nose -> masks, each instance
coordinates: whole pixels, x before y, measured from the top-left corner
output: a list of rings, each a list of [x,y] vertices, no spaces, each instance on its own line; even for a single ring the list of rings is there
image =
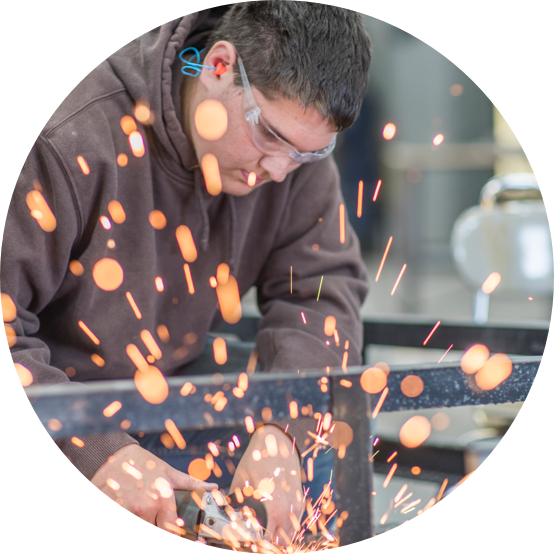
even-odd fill
[[[269,174],[271,180],[277,182],[282,182],[290,171],[295,168],[298,164],[293,164],[291,158],[287,156],[265,156],[260,159],[259,165]]]

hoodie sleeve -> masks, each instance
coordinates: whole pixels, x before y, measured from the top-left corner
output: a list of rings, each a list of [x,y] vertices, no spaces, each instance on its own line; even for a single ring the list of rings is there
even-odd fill
[[[8,341],[14,363],[24,367],[15,366],[26,376],[32,375],[32,384],[45,384],[66,383],[70,386],[85,386],[71,382],[63,370],[50,365],[50,352],[48,346],[37,336],[40,326],[39,314],[55,300],[63,307],[63,296],[58,292],[67,274],[72,251],[80,234],[82,221],[68,169],[60,160],[51,144],[42,135],[37,141],[26,161],[14,191],[8,211],[4,233],[1,262],[2,307]],[[86,446],[80,448],[67,439],[56,441],[64,453],[89,480],[108,457],[125,445],[137,442],[125,433],[118,433],[113,435],[83,437]]]
[[[266,262],[257,284],[259,309],[263,315],[257,342],[260,366],[265,371],[274,371],[336,367],[361,364],[362,334],[360,308],[368,290],[366,270],[361,258],[358,240],[348,222],[340,189],[338,170],[332,157],[298,170],[291,185],[290,194],[273,250]]]

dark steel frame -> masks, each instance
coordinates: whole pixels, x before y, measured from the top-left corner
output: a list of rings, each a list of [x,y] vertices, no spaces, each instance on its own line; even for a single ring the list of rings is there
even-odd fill
[[[228,374],[215,386],[210,376],[168,377],[169,396],[162,404],[154,405],[145,401],[130,380],[89,382],[85,385],[30,386],[25,390],[40,420],[54,439],[121,431],[120,423],[127,418],[131,423],[129,433],[164,431],[166,419],[172,419],[181,430],[236,426],[243,425],[246,416],[251,416],[257,422],[263,422],[262,410],[270,406],[273,419],[289,418],[289,401],[296,400],[300,406],[312,405],[313,412],[332,412],[334,419],[348,423],[354,431],[354,438],[343,459],[339,459],[335,450],[335,503],[339,513],[346,509],[350,515],[341,528],[341,545],[354,543],[373,536],[372,492],[372,411],[381,396],[366,394],[359,385],[347,388],[340,383],[345,379],[357,385],[361,374],[368,366],[332,370],[328,375],[328,392],[322,392],[320,386],[321,372],[304,371],[297,374],[273,374],[255,373],[250,376],[248,391],[240,401],[228,392],[228,405],[219,413],[203,397],[219,391],[226,382],[235,387],[239,376]],[[391,368],[387,384],[389,392],[381,408],[381,412],[524,401],[529,391],[540,363],[540,356],[513,358],[513,371],[509,378],[492,391],[482,391],[476,386],[474,377],[466,375],[457,364],[431,364]],[[457,325],[441,324],[434,337],[433,347],[446,348],[455,340],[455,348],[460,350],[476,342],[484,342],[492,350],[520,354],[543,353],[548,327],[534,326],[528,328]],[[419,346],[434,324],[426,322],[385,322],[365,321],[364,326],[364,344],[394,344],[404,346]],[[424,392],[415,398],[406,397],[400,390],[401,381],[408,375],[418,375],[424,382]],[[244,340],[252,340],[257,330],[256,318],[244,318],[239,324],[223,331],[232,332]],[[102,416],[103,409],[117,399],[123,406],[112,418]],[[185,382],[191,382],[197,389],[195,394],[184,397],[179,392]],[[48,421],[53,418],[61,421],[62,429],[56,432],[48,428]]]

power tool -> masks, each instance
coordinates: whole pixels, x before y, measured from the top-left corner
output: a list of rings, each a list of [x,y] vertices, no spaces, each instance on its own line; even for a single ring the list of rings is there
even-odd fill
[[[175,491],[178,517],[184,521],[183,529],[185,538],[196,540],[215,546],[226,546],[239,549],[244,547],[248,548],[252,543],[260,543],[263,539],[264,531],[267,525],[267,513],[264,503],[252,496],[243,498],[243,502],[239,502],[234,493],[226,497],[220,490],[208,491],[200,489],[195,491]]]

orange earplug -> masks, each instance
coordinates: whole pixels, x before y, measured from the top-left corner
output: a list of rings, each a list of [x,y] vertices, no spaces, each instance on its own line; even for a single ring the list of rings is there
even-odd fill
[[[223,74],[227,71],[227,68],[221,63],[223,62],[220,62],[216,64],[216,68],[213,74],[219,76]]]

